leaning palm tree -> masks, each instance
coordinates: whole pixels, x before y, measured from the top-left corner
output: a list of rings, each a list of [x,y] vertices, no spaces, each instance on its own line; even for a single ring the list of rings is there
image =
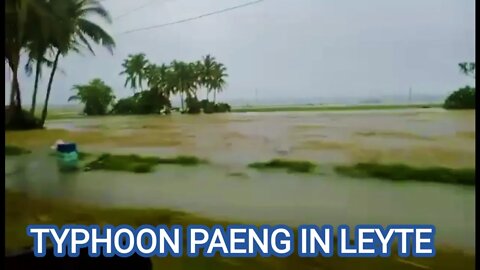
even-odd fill
[[[32,40],[33,33],[36,33],[36,36],[46,36],[44,22],[48,14],[44,8],[47,1],[39,0],[5,0],[5,60],[8,64],[12,72],[12,81],[10,97],[10,107],[17,112],[21,112],[21,96],[18,78],[18,68],[20,64],[20,52],[26,47],[28,42]]]
[[[111,23],[111,19],[109,14],[97,0],[49,0],[49,8],[56,17],[59,22],[62,22],[52,39],[52,45],[56,51],[51,73],[50,74],[44,106],[42,112],[41,123],[44,124],[47,116],[48,103],[54,76],[57,68],[60,55],[65,55],[72,51],[79,52],[81,46],[86,47],[94,55],[94,51],[90,43],[92,41],[105,47],[112,53],[115,43],[112,37],[103,29],[97,24],[89,20],[89,16],[94,15],[102,19],[107,23]]]
[[[222,91],[224,88],[226,84],[226,77],[228,77],[228,75],[226,72],[226,68],[223,64],[219,63],[218,62],[215,66],[213,73],[213,78],[211,82],[211,87],[213,91],[214,95],[214,99],[213,101],[215,104],[216,100],[216,94]]]
[[[135,91],[137,87],[140,88],[140,91],[143,91],[142,87],[142,83],[146,76],[145,72],[149,64],[144,53],[137,53],[139,54],[132,55],[130,54],[127,59],[125,59],[122,65],[123,71],[119,74],[127,76],[125,83],[126,87],[129,83],[131,88]]]
[[[29,58],[27,63],[25,66],[25,71],[28,76],[32,75],[33,71],[32,65],[35,64],[35,72],[34,87],[32,97],[32,103],[30,108],[30,112],[33,116],[35,113],[36,105],[36,101],[39,83],[42,73],[42,67],[45,65],[50,68],[53,64],[46,56],[48,48],[41,46],[36,46],[35,43],[29,46]]]

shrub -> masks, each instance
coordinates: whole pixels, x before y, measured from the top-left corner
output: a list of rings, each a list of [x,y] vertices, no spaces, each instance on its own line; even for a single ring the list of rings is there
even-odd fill
[[[249,167],[259,169],[287,169],[287,171],[292,172],[296,172],[307,173],[311,172],[315,169],[316,165],[308,161],[285,160],[279,159],[273,159],[273,160],[266,162],[257,162],[249,164]]]
[[[201,101],[201,103],[202,109],[204,113],[209,114],[214,113],[216,110],[215,105],[216,104],[212,102],[205,99]]]
[[[105,82],[97,78],[92,80],[88,84],[82,85],[74,85],[73,90],[77,93],[69,98],[68,101],[74,100],[78,100],[85,105],[84,110],[85,115],[105,115],[108,109],[113,102],[115,98],[112,88],[105,84]]]
[[[196,114],[200,113],[202,108],[201,106],[201,102],[199,102],[197,98],[189,96],[189,97],[186,98],[185,101],[187,107],[187,111],[186,112],[190,114]]]
[[[169,114],[171,106],[170,102],[168,98],[162,95],[158,95],[156,91],[149,90],[138,93],[133,96],[128,98],[121,99],[113,106],[112,113],[115,114],[158,114],[160,113]]]
[[[225,103],[219,103],[215,104],[215,112],[222,113],[226,112],[230,112],[231,110],[231,108],[229,104]]]
[[[42,128],[41,120],[37,118],[29,112],[24,110],[20,110],[13,108],[6,107],[5,116],[5,130],[21,130],[38,129]]]
[[[30,151],[26,149],[17,146],[9,145],[5,145],[5,156],[13,156],[26,154],[30,153]]]
[[[475,88],[473,88],[469,86],[464,86],[466,87],[461,88],[454,92],[445,100],[444,107],[446,109],[475,109]]]
[[[129,97],[127,98],[121,99],[115,104],[114,105],[112,111],[113,114],[133,114],[137,111],[136,106],[136,102],[134,97]]]

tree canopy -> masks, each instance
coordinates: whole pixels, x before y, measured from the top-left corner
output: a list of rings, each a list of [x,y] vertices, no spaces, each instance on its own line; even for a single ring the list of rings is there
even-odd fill
[[[92,80],[86,85],[74,85],[72,90],[73,90],[77,93],[70,97],[67,101],[77,100],[85,105],[84,110],[85,115],[103,115],[107,114],[109,107],[113,104],[115,97],[112,88],[107,85],[100,79],[97,78]]]

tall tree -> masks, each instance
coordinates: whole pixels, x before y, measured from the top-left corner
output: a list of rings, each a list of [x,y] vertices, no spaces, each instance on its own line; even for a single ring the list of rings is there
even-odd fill
[[[213,101],[215,104],[216,100],[216,94],[222,91],[223,91],[224,88],[226,84],[226,78],[229,76],[226,72],[226,67],[221,63],[216,63],[214,69],[213,74],[213,78],[211,82],[211,87],[213,91],[214,95],[214,99]]]
[[[145,78],[146,80],[146,70],[149,64],[144,53],[137,53],[139,54],[129,55],[122,64],[123,70],[119,75],[126,75],[127,77],[125,83],[126,87],[129,83],[131,87],[135,93],[138,87],[142,91],[143,91],[142,87],[142,83]]]
[[[44,19],[48,16],[44,9],[46,1],[40,0],[6,0],[5,5],[5,59],[9,66],[12,72],[12,81],[10,97],[10,107],[17,112],[21,112],[21,96],[18,78],[18,68],[20,64],[20,54],[32,37],[33,32],[38,36],[42,35],[47,36],[44,32],[45,27],[43,27]]]
[[[150,89],[150,91],[154,91],[156,95],[161,96],[168,97],[175,92],[170,88],[168,86],[168,81],[167,74],[170,68],[164,64],[159,66],[154,64],[149,64],[145,69],[145,75],[147,83]]]
[[[199,64],[198,67],[200,70],[200,82],[201,86],[206,87],[206,98],[208,101],[210,92],[212,92],[213,88],[214,73],[215,73],[216,64],[215,58],[209,55],[205,55]]]
[[[106,48],[112,53],[115,43],[112,37],[99,25],[89,20],[92,15],[100,18],[107,23],[111,23],[111,19],[109,14],[99,2],[95,0],[49,0],[49,8],[61,23],[59,27],[59,30],[53,38],[52,44],[56,51],[55,57],[52,68],[48,84],[46,96],[41,118],[41,123],[44,124],[47,116],[48,104],[49,99],[54,76],[57,68],[60,55],[65,55],[72,50],[78,52],[80,46],[85,46],[94,55],[94,51],[90,43],[92,41],[97,44],[99,44]]]
[[[184,111],[184,95],[188,96],[186,97],[196,96],[195,92],[197,85],[198,80],[197,79],[196,74],[194,70],[194,66],[190,63],[181,62],[177,61],[173,61],[171,64],[172,70],[172,74],[170,74],[169,82],[176,91],[180,96],[181,100],[181,107]]]
[[[36,105],[36,101],[38,90],[39,82],[42,75],[42,66],[45,65],[51,67],[53,63],[45,57],[46,51],[42,49],[43,52],[37,51],[41,49],[39,46],[35,48],[30,50],[28,62],[25,66],[25,70],[27,75],[29,76],[33,73],[33,69],[32,64],[35,64],[35,72],[34,87],[32,95],[32,103],[30,108],[30,112],[33,116],[35,113]]]

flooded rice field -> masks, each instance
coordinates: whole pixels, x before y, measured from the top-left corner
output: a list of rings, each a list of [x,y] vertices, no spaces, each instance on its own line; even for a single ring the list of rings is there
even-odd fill
[[[22,132],[6,132],[6,143],[25,147],[34,151],[29,155],[6,158],[6,187],[40,196],[61,198],[107,206],[150,207],[184,210],[211,217],[243,222],[299,224],[310,223],[334,225],[368,223],[390,224],[401,223],[429,223],[437,226],[437,243],[473,250],[475,230],[474,188],[446,184],[409,182],[399,183],[383,180],[350,178],[336,174],[333,165],[362,162],[400,163],[416,166],[440,166],[454,168],[475,168],[475,113],[471,111],[448,112],[441,109],[421,109],[423,110],[320,112],[235,113],[213,115],[125,116],[72,119],[49,121],[47,130]],[[182,154],[193,155],[210,160],[209,164],[190,167],[171,165],[158,165],[153,173],[139,174],[120,172],[97,171],[63,174],[58,172],[54,157],[49,156],[50,146],[57,139],[77,142],[81,151],[93,153],[134,153],[142,155],[170,156]],[[273,158],[308,160],[320,164],[319,174],[297,174],[278,171],[258,171],[246,167],[250,162],[267,161]]]

